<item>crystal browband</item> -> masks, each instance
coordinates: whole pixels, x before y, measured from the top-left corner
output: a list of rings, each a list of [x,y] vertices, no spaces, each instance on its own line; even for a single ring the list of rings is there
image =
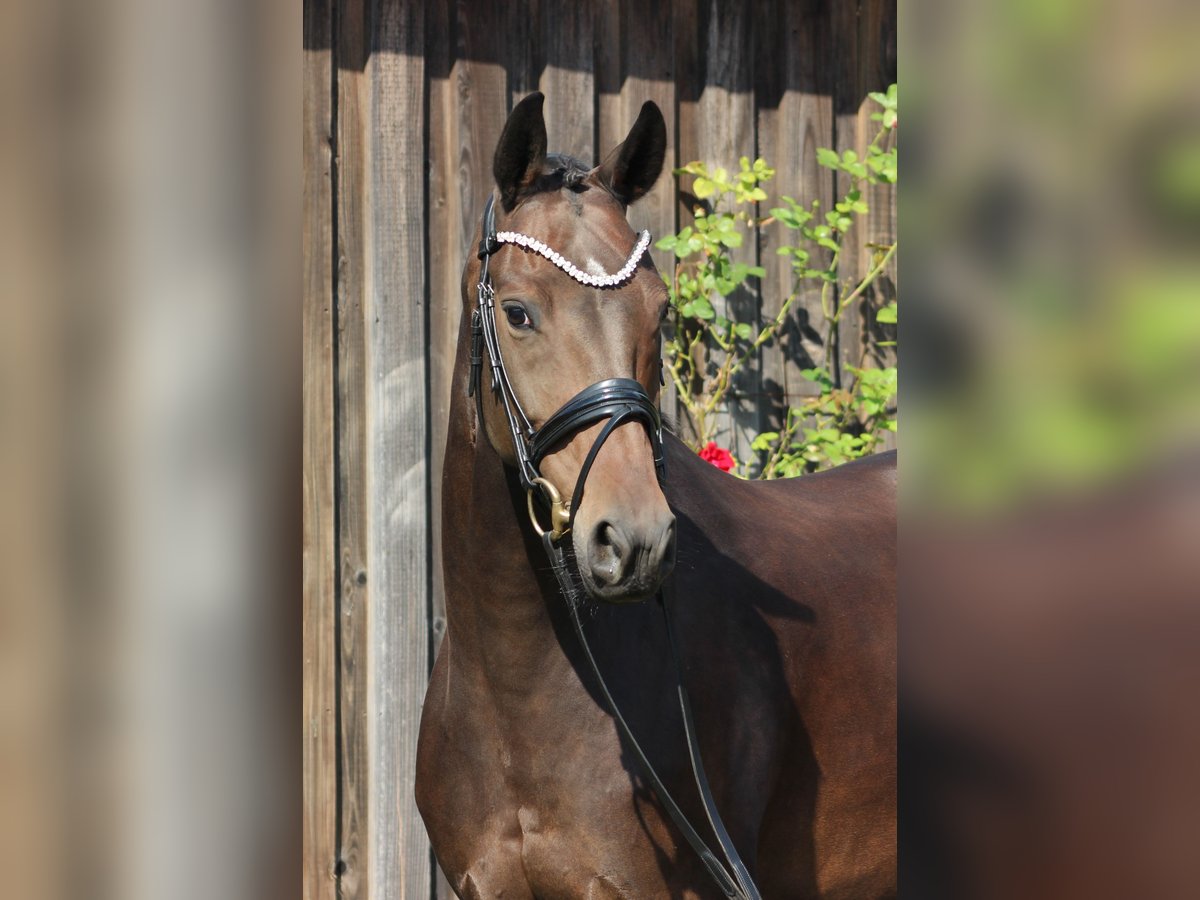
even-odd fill
[[[525,234],[508,231],[501,231],[495,234],[494,241],[500,244],[514,244],[537,253],[549,260],[575,280],[592,287],[605,288],[617,286],[631,277],[640,259],[648,248],[651,237],[649,231],[643,230],[640,235],[638,241],[625,265],[618,271],[610,275],[594,275],[580,269],[544,243]]]

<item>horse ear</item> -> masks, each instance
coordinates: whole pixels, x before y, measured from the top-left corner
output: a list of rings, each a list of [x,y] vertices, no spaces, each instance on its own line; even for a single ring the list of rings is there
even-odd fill
[[[643,196],[652,188],[662,171],[666,150],[666,125],[659,107],[651,100],[643,104],[637,120],[625,140],[608,155],[597,171],[597,177],[623,204],[629,205]]]
[[[497,146],[493,162],[493,174],[500,191],[502,204],[506,212],[511,211],[524,191],[530,187],[541,172],[547,149],[547,137],[543,113],[544,94],[535,92],[522,99],[514,108],[507,120]]]

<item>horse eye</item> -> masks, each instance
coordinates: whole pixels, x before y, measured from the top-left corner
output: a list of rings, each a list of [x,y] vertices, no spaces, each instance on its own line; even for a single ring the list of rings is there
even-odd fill
[[[531,328],[533,323],[524,307],[517,304],[513,304],[503,307],[510,325],[517,329]]]

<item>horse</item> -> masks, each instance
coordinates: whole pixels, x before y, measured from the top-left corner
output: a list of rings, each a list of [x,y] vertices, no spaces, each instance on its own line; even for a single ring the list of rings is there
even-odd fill
[[[492,160],[495,188],[462,279],[463,319],[458,341],[442,490],[446,628],[422,710],[414,794],[439,864],[461,898],[701,898],[729,896],[683,836],[622,736],[570,621],[578,613],[610,693],[666,790],[712,847],[715,835],[691,774],[667,625],[652,599],[668,588],[684,686],[694,703],[694,730],[720,821],[759,888],[767,898],[882,898],[896,895],[895,455],[882,454],[795,480],[740,481],[701,459],[657,420],[662,321],[668,311],[667,287],[626,219],[627,208],[654,187],[666,154],[666,127],[659,107],[647,102],[625,140],[596,167],[548,151],[541,94],[532,94],[513,107]],[[561,548],[578,594],[567,597],[546,548]],[[601,387],[625,398],[609,408],[594,396]]]

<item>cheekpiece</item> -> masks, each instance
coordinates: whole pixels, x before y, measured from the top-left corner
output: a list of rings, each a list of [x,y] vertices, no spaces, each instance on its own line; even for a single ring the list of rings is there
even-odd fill
[[[639,261],[648,249],[651,237],[649,231],[643,230],[629,258],[622,268],[613,274],[595,275],[582,270],[541,241],[522,233],[507,231],[501,231],[495,234],[493,240],[498,244],[513,244],[537,253],[546,258],[575,280],[585,285],[598,288],[610,288],[621,284],[631,277]]]

